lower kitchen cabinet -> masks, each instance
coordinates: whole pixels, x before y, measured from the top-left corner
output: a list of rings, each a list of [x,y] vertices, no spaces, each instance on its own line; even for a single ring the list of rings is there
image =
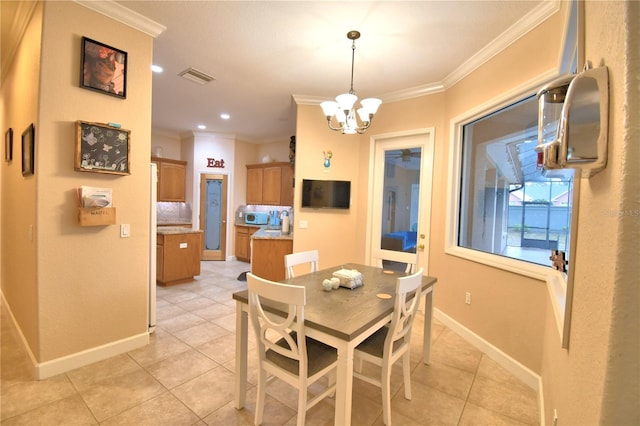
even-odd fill
[[[263,278],[274,281],[280,281],[285,279],[284,256],[293,252],[293,239],[266,239],[252,238],[251,272],[256,275]]]
[[[235,255],[237,260],[245,262],[251,262],[251,236],[259,229],[258,227],[240,226],[236,225],[235,242]]]
[[[156,279],[159,284],[166,285],[171,285],[191,281],[193,277],[200,274],[200,264],[202,249],[202,231],[181,233],[163,233],[159,230],[157,237],[157,258]]]

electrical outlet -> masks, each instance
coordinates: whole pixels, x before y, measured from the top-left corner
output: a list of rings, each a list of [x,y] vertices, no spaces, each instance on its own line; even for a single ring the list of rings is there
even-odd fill
[[[306,220],[300,220],[299,225],[300,229],[307,229],[308,227],[308,221]]]
[[[470,292],[466,292],[465,295],[465,303],[470,305],[471,303],[471,294]]]

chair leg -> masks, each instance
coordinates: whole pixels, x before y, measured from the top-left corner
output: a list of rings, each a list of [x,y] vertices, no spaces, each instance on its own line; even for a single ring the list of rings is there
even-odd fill
[[[297,422],[297,426],[304,426],[305,422],[306,412],[306,405],[307,391],[306,385],[298,390],[298,405]]]
[[[266,392],[266,386],[267,378],[266,371],[260,368],[258,380],[257,396],[256,403],[256,408],[254,424],[257,426],[262,424]]]
[[[336,385],[337,381],[337,368],[334,368],[327,376],[327,386],[328,388],[333,386]],[[335,396],[335,389],[329,396],[332,398]]]
[[[383,421],[386,426],[390,426],[391,424],[390,390],[390,386],[391,366],[388,362],[383,362],[381,380],[382,406],[383,404]]]
[[[404,387],[405,399],[410,400],[412,399],[411,388],[410,373],[410,353],[408,349],[403,355],[402,359],[404,378]]]

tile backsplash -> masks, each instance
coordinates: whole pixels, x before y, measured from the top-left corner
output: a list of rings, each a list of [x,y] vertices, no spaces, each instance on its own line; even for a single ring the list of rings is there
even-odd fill
[[[157,202],[157,220],[159,224],[166,223],[192,223],[192,211],[191,207],[188,203],[180,202]]]

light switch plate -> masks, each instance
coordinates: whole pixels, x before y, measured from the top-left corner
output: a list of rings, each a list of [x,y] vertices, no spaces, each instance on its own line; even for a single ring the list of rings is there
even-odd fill
[[[121,238],[126,238],[130,237],[130,224],[121,224],[121,235],[120,233]]]

